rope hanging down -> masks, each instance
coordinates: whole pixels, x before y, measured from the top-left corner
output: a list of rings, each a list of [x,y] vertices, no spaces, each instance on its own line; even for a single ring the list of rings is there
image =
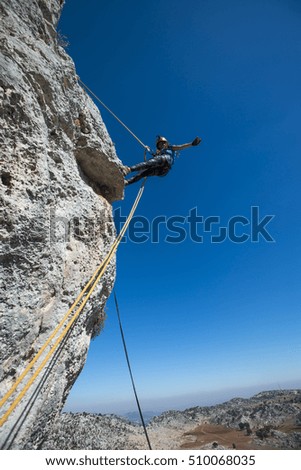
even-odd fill
[[[65,337],[80,314],[89,299],[115,253],[125,233],[143,194],[145,181],[144,181],[141,186],[127,219],[103,262],[99,266],[92,276],[75,301],[59,324],[43,345],[38,352],[19,377],[14,384],[0,401],[0,409],[5,404],[35,364],[50,343],[55,337],[59,331],[83,297],[87,293],[85,298],[76,311],[74,315],[66,326],[37,369],[14,400],[8,409],[0,419],[0,427],[5,423],[10,415],[18,405],[30,387],[34,382],[49,360]]]
[[[140,417],[143,427],[148,446],[151,451],[152,449],[147,431],[146,425],[144,419],[142,411],[138,397],[132,372],[128,353],[123,330],[119,309],[117,298],[115,290],[114,291],[114,297],[117,314],[118,318],[119,326],[123,344],[125,354],[128,367],[132,385],[137,405]]]
[[[145,150],[149,150],[149,147],[144,144],[129,128],[125,125],[123,121],[116,116],[111,110],[89,87],[78,77],[78,82],[95,98],[111,115],[128,131],[140,144]]]

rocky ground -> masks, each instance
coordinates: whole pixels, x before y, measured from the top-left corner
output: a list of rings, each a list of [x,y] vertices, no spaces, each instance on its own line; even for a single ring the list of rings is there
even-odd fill
[[[153,449],[241,449],[301,449],[301,390],[265,391],[249,399],[236,398],[222,404],[208,407],[196,407],[181,411],[168,411],[152,419],[147,428],[149,436]],[[148,449],[143,428],[139,425],[113,415],[107,416],[89,414],[69,413],[64,413],[57,419],[52,434],[43,442],[42,449],[102,449],[106,450],[123,449]]]

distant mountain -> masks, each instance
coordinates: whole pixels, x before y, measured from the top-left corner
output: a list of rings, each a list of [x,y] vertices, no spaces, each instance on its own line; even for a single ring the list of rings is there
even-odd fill
[[[139,412],[133,411],[135,412],[129,412],[123,415],[121,416],[123,416],[131,422],[141,424],[141,420]],[[145,424],[148,424],[151,420],[151,419],[160,414],[160,412],[148,411],[144,411],[143,413],[143,417]]]
[[[236,398],[221,404],[213,406],[191,408],[184,411],[167,411],[158,416],[153,417],[147,426],[147,431],[153,449],[230,449],[235,448],[239,450],[274,449],[301,449],[301,390],[264,391],[248,399]],[[137,417],[137,413],[127,413],[127,419],[111,415],[104,416],[86,413],[63,413],[57,420],[46,440],[42,444],[42,449],[92,449],[113,450],[148,449],[142,425],[134,421]],[[156,414],[149,412],[145,414],[145,419],[149,420],[151,414]]]

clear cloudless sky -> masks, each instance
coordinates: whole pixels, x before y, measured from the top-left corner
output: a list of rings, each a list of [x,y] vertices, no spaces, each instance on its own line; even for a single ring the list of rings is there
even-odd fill
[[[300,303],[301,245],[300,203],[301,137],[301,3],[297,0],[155,0],[150,2],[134,0],[67,0],[58,29],[69,41],[68,52],[74,60],[78,75],[146,144],[153,148],[156,134],[165,135],[174,145],[188,142],[198,135],[204,139],[200,146],[182,151],[168,177],[149,179],[137,212],[151,223],[157,216],[186,218],[194,207],[199,217],[218,216],[221,222],[207,231],[199,219],[196,233],[203,238],[203,243],[190,239],[188,218],[184,224],[179,218],[177,226],[185,229],[186,237],[181,243],[168,243],[165,235],[180,236],[163,224],[159,224],[158,243],[154,243],[149,234],[145,243],[135,243],[127,238],[118,250],[116,288],[131,363],[143,409],[159,411],[168,409],[210,404],[236,396],[249,396],[264,389],[300,387],[301,333]],[[104,330],[91,344],[87,362],[67,401],[66,410],[121,413],[136,409],[122,346],[113,299],[109,299],[107,307],[107,319]],[[228,238],[220,243],[212,243],[212,238],[236,215],[251,219],[251,207],[259,207],[259,221],[270,215],[274,216],[265,227],[274,242],[268,242],[259,233],[259,239],[236,243]],[[143,148],[100,106],[101,113],[121,160],[128,166],[143,161]],[[127,187],[125,200],[114,203],[114,211],[127,215],[140,186]],[[239,223],[235,228],[236,237],[251,233],[250,224]],[[136,225],[145,229],[142,219],[136,219]]]

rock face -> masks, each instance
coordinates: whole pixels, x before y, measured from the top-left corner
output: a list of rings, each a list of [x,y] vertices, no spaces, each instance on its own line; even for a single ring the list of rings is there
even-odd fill
[[[274,449],[301,449],[301,425],[300,421],[301,403],[301,390],[285,390],[283,391],[272,391],[260,393],[249,399],[237,398],[219,405],[207,407],[196,407],[182,411],[168,411],[154,418],[147,427],[149,437],[153,449],[231,449],[235,448],[239,450]],[[127,450],[148,448],[142,427],[115,416],[104,416],[88,414],[78,414],[64,413],[56,419],[51,432],[41,446],[45,449],[114,449]]]
[[[85,413],[64,413],[57,418],[53,426],[52,431],[42,445],[42,448],[47,450],[56,449],[82,449],[93,450],[97,449],[108,450],[118,450],[127,449],[134,450],[143,448],[144,438],[140,425],[131,423],[124,419],[113,415],[100,415]]]
[[[1,397],[7,392],[55,328],[109,249],[115,236],[111,202],[123,198],[123,179],[120,161],[98,111],[90,99],[78,84],[74,64],[59,43],[56,28],[62,6],[62,0],[1,0],[0,7],[0,172],[1,224],[0,229],[1,251],[0,384]],[[1,429],[0,441],[2,448],[38,448],[51,427],[53,419],[58,415],[71,387],[84,364],[91,337],[99,330],[104,318],[103,308],[114,282],[115,264],[114,258],[100,283],[53,362],[28,391]],[[1,408],[1,417],[12,401],[15,395]]]

